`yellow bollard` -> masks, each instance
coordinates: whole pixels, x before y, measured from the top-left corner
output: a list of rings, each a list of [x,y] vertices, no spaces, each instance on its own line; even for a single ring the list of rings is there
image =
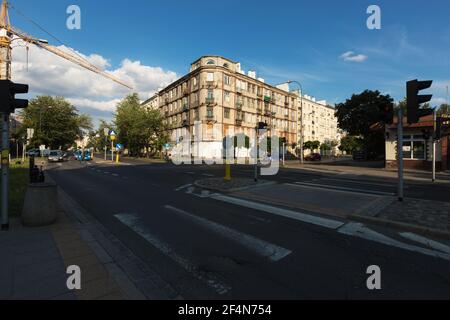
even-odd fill
[[[224,180],[227,181],[231,181],[231,169],[230,165],[227,160],[225,163],[225,175]]]
[[[119,152],[117,152],[116,157],[116,163],[119,163]]]

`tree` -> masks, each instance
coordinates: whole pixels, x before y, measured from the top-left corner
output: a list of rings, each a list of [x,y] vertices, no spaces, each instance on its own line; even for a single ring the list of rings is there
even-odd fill
[[[318,140],[314,141],[306,141],[304,144],[303,149],[306,150],[310,150],[312,153],[315,150],[319,149],[321,145],[320,141],[316,141]]]
[[[393,103],[393,99],[388,95],[383,95],[378,91],[373,91],[367,90],[359,94],[355,94],[349,99],[347,99],[345,103],[336,104],[336,115],[339,127],[350,135],[361,137],[368,156],[372,159],[384,154],[385,143],[384,142],[384,132],[380,130],[376,131],[371,129],[372,125],[380,121],[380,108],[384,107],[385,105]]]
[[[118,142],[122,143],[129,151],[133,155],[138,155],[144,150],[147,155],[150,155],[150,151],[161,151],[165,143],[169,141],[167,130],[163,123],[163,119],[159,110],[149,110],[142,107],[137,93],[126,96],[118,105],[115,115],[114,124],[118,132]]]
[[[98,127],[97,130],[91,131],[89,133],[89,139],[88,148],[93,148],[98,151],[103,150],[104,150],[105,146],[109,148],[109,138],[107,135],[105,138],[105,129],[108,129],[108,132],[113,129],[114,129],[113,125],[101,119]]]
[[[34,136],[30,143],[32,146],[37,147],[40,145],[45,145],[52,149],[65,149],[74,145],[76,140],[81,139],[86,135],[88,131],[92,129],[92,121],[89,115],[79,114],[78,110],[62,97],[42,96],[38,96],[30,101],[28,108],[21,110],[20,114],[23,118],[22,134],[25,134],[27,128],[34,128]]]
[[[339,150],[344,151],[348,153],[352,153],[355,150],[362,147],[362,143],[361,139],[355,136],[351,136],[349,135],[342,138],[341,141],[339,148]]]
[[[442,105],[438,108],[437,113],[438,116],[446,115],[450,115],[450,105],[448,104],[440,104]]]

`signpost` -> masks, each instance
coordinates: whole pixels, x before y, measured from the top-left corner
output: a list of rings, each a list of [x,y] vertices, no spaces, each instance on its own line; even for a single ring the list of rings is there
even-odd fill
[[[116,139],[116,134],[114,130],[111,130],[109,133],[110,138],[111,142],[111,161],[114,162],[114,142]]]

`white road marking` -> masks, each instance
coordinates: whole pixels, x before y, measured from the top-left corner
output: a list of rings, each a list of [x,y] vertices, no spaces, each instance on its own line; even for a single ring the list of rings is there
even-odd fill
[[[270,260],[275,262],[280,260],[292,253],[292,251],[249,235],[230,228],[220,224],[195,215],[166,204],[165,208],[187,217],[194,221],[196,223],[222,236],[240,244],[245,247]]]
[[[354,223],[352,222],[345,225],[337,231],[340,233],[347,235],[354,236],[368,240],[399,248],[406,250],[420,253],[426,255],[441,258],[450,261],[450,254],[448,254],[416,246],[403,243],[394,239],[388,237],[382,234],[372,230],[368,228],[361,223]]]
[[[438,250],[445,253],[450,254],[450,247],[439,242],[432,240],[429,239],[425,237],[417,235],[413,233],[405,232],[399,234],[405,238],[422,244],[432,249]]]
[[[112,173],[113,176],[118,177],[119,175],[120,174],[114,173]]]
[[[210,198],[220,201],[230,203],[236,205],[269,213],[281,216],[300,221],[312,224],[317,225],[331,229],[337,229],[345,224],[340,221],[329,219],[324,218],[281,208],[251,201],[232,197],[219,194],[213,194]]]
[[[293,185],[298,185],[308,187],[322,189],[326,189],[338,191],[356,193],[370,195],[382,195],[393,196],[396,194],[394,193],[385,192],[379,191],[375,191],[366,189],[362,189],[345,187],[331,185],[321,184],[317,184],[305,182],[297,182]]]
[[[223,283],[212,274],[200,270],[188,259],[178,254],[166,243],[150,233],[142,227],[142,222],[136,214],[116,214],[115,217],[120,221],[142,237],[153,246],[199,280],[206,283],[210,287],[216,291],[220,295],[227,293],[231,288],[231,287]]]
[[[188,184],[181,186],[175,189],[176,190],[173,190],[177,192],[187,188],[193,185],[191,184]]]

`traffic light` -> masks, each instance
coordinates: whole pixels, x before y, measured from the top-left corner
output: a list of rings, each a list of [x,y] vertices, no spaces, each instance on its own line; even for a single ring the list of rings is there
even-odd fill
[[[431,109],[427,109],[419,110],[420,104],[430,101],[433,95],[419,95],[420,91],[431,87],[433,81],[429,80],[430,81],[420,81],[416,80],[412,80],[407,82],[407,119],[409,124],[417,123],[420,117],[426,115],[430,114],[433,112]]]
[[[15,96],[17,94],[21,94],[28,93],[29,86],[25,84],[20,84],[12,82],[9,80],[0,80],[0,113],[14,113],[15,109],[26,108],[28,105],[28,100],[24,99],[16,99]]]
[[[380,106],[380,120],[386,124],[393,124],[394,110],[394,105],[391,103],[388,104]]]

